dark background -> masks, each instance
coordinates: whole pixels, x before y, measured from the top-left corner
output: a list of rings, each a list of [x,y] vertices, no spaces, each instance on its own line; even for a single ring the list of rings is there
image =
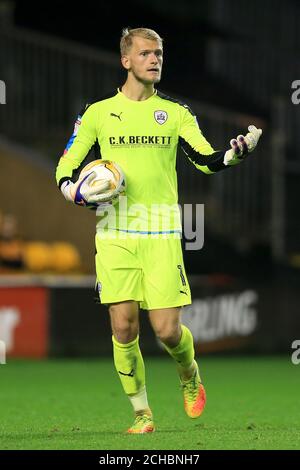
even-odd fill
[[[245,99],[229,84],[223,83],[206,70],[206,50],[207,42],[213,38],[224,40],[241,40],[247,43],[251,38],[242,36],[228,28],[216,25],[208,18],[209,0],[199,1],[195,0],[181,1],[152,1],[148,0],[140,1],[131,0],[124,2],[111,1],[106,3],[87,0],[77,5],[67,1],[63,2],[56,0],[39,4],[32,0],[15,0],[15,8],[14,19],[16,25],[32,29],[60,37],[77,41],[92,46],[118,53],[121,33],[124,27],[146,27],[156,30],[164,40],[164,67],[160,88],[165,88],[173,92],[218,105],[222,105],[245,112],[267,114],[268,110]],[[269,31],[274,40],[277,33]]]

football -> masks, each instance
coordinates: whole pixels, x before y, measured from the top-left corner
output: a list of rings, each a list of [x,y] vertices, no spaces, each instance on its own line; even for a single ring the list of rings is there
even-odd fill
[[[94,172],[96,173],[96,177],[92,181],[90,185],[91,187],[97,184],[99,180],[103,181],[107,181],[109,185],[107,189],[100,193],[102,197],[98,203],[90,203],[86,206],[92,209],[97,208],[99,204],[106,203],[115,204],[117,201],[120,195],[125,193],[125,187],[126,187],[124,174],[120,166],[116,163],[110,160],[106,160],[98,159],[86,165],[81,171],[78,180],[82,180],[83,179],[90,174]]]

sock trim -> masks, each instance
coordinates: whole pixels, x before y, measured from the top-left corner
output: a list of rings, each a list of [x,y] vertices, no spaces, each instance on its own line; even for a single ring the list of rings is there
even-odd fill
[[[119,343],[116,338],[112,334],[112,341],[115,346],[121,349],[128,349],[134,346],[138,343],[139,339],[139,335],[132,341],[128,343]]]
[[[185,325],[181,324],[181,329],[182,333],[178,344],[174,347],[171,347],[167,346],[166,348],[170,350],[171,352],[176,354],[181,348],[182,343],[185,339],[189,331]]]

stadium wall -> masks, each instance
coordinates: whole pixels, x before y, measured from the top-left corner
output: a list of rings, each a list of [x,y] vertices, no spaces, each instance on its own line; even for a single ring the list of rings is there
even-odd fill
[[[55,176],[55,167],[49,168],[43,161],[39,161],[38,154],[24,150],[21,146],[12,144],[2,138],[0,142],[1,169],[0,182],[0,200],[4,202],[1,206],[3,212],[13,214],[17,219],[21,236],[26,240],[42,240],[48,242],[60,241],[65,240],[75,245],[80,252],[83,262],[83,266],[86,272],[94,272],[94,248],[95,214],[86,210],[78,210],[78,207],[67,203],[62,196],[56,185]]]
[[[292,271],[286,272],[280,271],[271,279],[265,279],[264,283],[224,275],[190,276],[193,304],[184,308],[182,320],[193,332],[196,353],[290,353],[292,344],[300,330],[300,320],[297,300],[299,280],[299,275]],[[7,344],[7,357],[60,357],[97,356],[110,355],[112,351],[111,336],[107,307],[94,302],[93,276],[74,280],[61,277],[31,278],[20,277],[18,281],[2,277],[0,289],[0,340]],[[140,311],[141,327],[140,339],[143,352],[149,355],[160,354],[162,350],[149,325],[147,311]]]

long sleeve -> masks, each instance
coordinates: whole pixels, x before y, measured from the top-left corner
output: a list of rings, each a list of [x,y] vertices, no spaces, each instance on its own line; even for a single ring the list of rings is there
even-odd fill
[[[229,167],[223,164],[225,151],[215,151],[203,135],[199,127],[195,116],[190,109],[190,108],[185,105],[184,106],[180,106],[181,120],[179,135],[179,143],[191,162],[195,165],[196,168],[207,174],[211,174],[224,169]]]
[[[64,181],[72,178],[74,171],[80,166],[87,156],[92,147],[96,144],[97,138],[97,128],[96,130],[97,116],[95,107],[93,105],[87,106],[84,111],[78,115],[72,136],[69,140],[63,155],[59,161],[56,170],[56,180],[59,188]]]

